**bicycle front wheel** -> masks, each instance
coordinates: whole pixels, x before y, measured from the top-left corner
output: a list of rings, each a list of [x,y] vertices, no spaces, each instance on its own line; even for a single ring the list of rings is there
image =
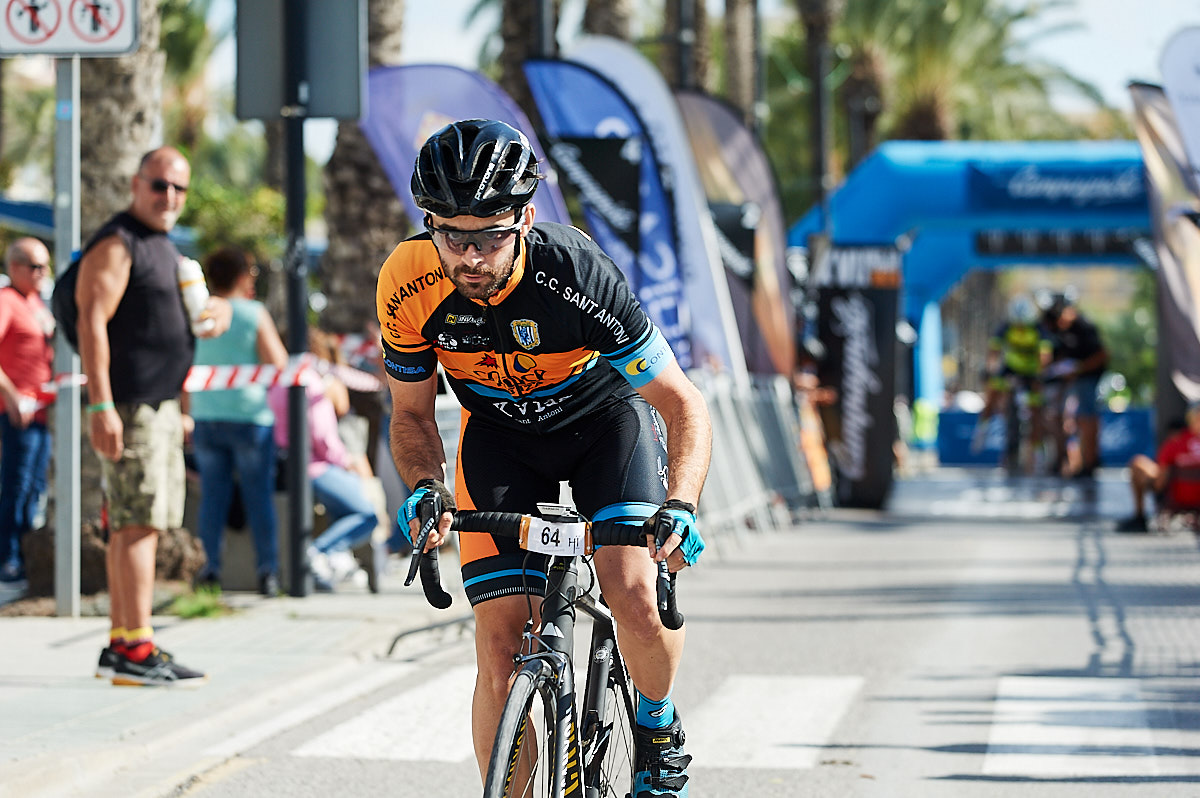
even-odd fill
[[[561,697],[563,689],[555,669],[544,660],[532,660],[525,663],[514,678],[498,725],[484,789],[484,798],[561,798],[580,795],[580,777],[577,760],[567,754],[575,744],[573,708],[569,701],[564,705]]]

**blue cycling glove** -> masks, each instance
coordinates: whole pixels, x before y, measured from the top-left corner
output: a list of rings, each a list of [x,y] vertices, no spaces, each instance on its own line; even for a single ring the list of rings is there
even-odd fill
[[[668,499],[655,513],[642,523],[646,534],[655,535],[660,523],[671,525],[667,535],[673,532],[679,534],[681,538],[679,549],[682,553],[685,561],[689,566],[694,565],[705,548],[705,544],[698,530],[694,505],[675,499]],[[656,542],[661,545],[666,536]]]
[[[398,522],[402,532],[412,545],[414,543],[409,523],[417,517],[417,507],[420,501],[432,493],[440,498],[443,512],[455,513],[456,506],[452,495],[444,483],[435,479],[423,479],[417,483],[413,492],[405,501],[398,512]]]

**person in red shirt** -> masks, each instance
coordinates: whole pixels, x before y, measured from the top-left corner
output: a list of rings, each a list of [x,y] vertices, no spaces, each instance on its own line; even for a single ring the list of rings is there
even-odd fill
[[[1200,509],[1200,480],[1192,478],[1171,478],[1180,476],[1180,471],[1200,469],[1200,401],[1190,403],[1186,412],[1186,427],[1166,439],[1161,446],[1156,461],[1144,455],[1137,455],[1130,461],[1131,481],[1135,504],[1135,514],[1117,525],[1116,530],[1120,532],[1147,532],[1147,527],[1144,506],[1146,490],[1153,490],[1157,496],[1167,492],[1162,501],[1168,506]]]
[[[21,537],[30,530],[47,486],[47,473],[51,447],[45,409],[38,407],[37,394],[52,375],[54,319],[40,295],[45,280],[50,258],[47,247],[35,238],[20,238],[9,247],[5,258],[10,284],[0,289],[0,410],[0,519],[0,591],[23,593],[27,587],[20,545]]]

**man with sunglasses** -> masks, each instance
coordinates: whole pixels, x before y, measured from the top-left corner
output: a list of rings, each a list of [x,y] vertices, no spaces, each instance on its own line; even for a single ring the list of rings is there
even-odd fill
[[[147,152],[131,181],[131,205],[104,224],[84,248],[76,287],[79,351],[88,391],[87,422],[91,443],[101,462],[110,531],[107,558],[111,624],[110,643],[101,653],[96,676],[110,677],[113,684],[183,686],[203,683],[205,674],[181,665],[154,644],[150,622],[159,531],[182,526],[185,483],[183,459],[183,420],[178,399],[194,355],[195,341],[179,288],[177,272],[181,255],[168,236],[183,210],[191,169],[181,152],[169,146]],[[216,323],[204,336],[213,338],[228,329],[232,313],[228,300],[213,297],[207,310]]]
[[[402,479],[417,488],[401,510],[401,526],[413,537],[416,501],[432,491],[449,508],[528,512],[539,502],[557,502],[560,481],[568,481],[576,508],[593,520],[614,519],[638,526],[664,519],[674,531],[661,548],[604,547],[594,554],[593,566],[618,624],[621,648],[638,691],[638,762],[634,796],[686,796],[688,755],[683,753],[684,733],[670,694],[683,651],[683,631],[663,628],[655,604],[656,562],[666,560],[672,573],[695,562],[704,546],[696,526],[695,509],[710,461],[711,425],[703,397],[679,367],[662,335],[642,310],[617,266],[581,230],[557,224],[534,224],[533,196],[541,176],[531,145],[521,133],[501,121],[469,120],[446,126],[422,145],[410,185],[416,205],[426,212],[424,233],[401,243],[382,266],[376,302],[392,399],[391,450]],[[463,533],[460,539],[463,582],[475,614],[478,669],[472,727],[481,776],[486,770],[528,607],[528,594],[544,595],[547,559],[485,534]],[[464,409],[453,497],[446,486],[445,459],[433,412],[439,362]],[[446,541],[451,517],[446,514],[428,542],[431,549]]]
[[[31,528],[47,486],[46,477],[51,448],[45,408],[38,408],[37,396],[42,386],[52,378],[54,319],[40,296],[51,259],[47,248],[39,239],[19,238],[9,246],[5,259],[10,283],[0,290],[0,594],[12,600],[27,590],[21,539]]]

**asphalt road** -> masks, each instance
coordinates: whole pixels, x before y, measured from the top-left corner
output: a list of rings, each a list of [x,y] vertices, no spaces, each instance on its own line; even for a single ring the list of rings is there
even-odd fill
[[[787,529],[722,539],[682,584],[681,605],[689,617],[686,659],[675,692],[694,755],[690,796],[1087,796],[1192,796],[1200,794],[1200,552],[1192,533],[1126,536],[1112,532],[1112,519],[1128,511],[1128,495],[1117,471],[1095,485],[1050,481],[1007,482],[989,473],[943,474],[899,487],[886,513],[838,510]],[[355,682],[310,696],[288,716],[231,733],[220,765],[179,780],[169,795],[191,798],[358,796],[467,796],[480,790],[468,732],[473,649],[470,635],[445,630],[405,640],[392,655],[365,662]]]

